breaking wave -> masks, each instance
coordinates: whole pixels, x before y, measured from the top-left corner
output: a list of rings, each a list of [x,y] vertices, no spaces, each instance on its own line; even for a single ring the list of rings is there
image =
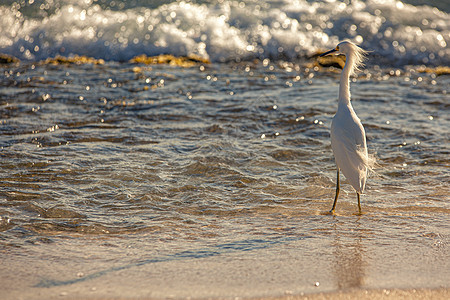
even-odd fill
[[[417,6],[394,0],[316,1],[297,0],[293,1],[227,1],[182,1],[166,4],[162,1],[64,0],[42,0],[14,1],[10,0],[0,6],[0,52],[18,57],[23,60],[40,60],[56,56],[84,55],[114,61],[124,61],[141,54],[151,55],[170,54],[181,56],[197,55],[215,62],[223,62],[258,58],[291,59],[306,57],[318,51],[333,47],[341,40],[346,39],[354,41],[373,54],[384,58],[386,63],[399,65],[412,64],[448,64],[450,60],[450,16],[444,9],[430,6]]]

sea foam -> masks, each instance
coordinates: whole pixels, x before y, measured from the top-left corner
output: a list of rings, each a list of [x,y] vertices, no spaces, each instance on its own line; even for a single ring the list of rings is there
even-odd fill
[[[385,63],[398,65],[413,64],[450,64],[450,15],[432,6],[415,6],[392,0],[375,0],[343,2],[333,0],[312,2],[303,0],[291,1],[210,1],[175,2],[167,4],[143,1],[143,4],[104,0],[94,1],[53,0],[49,1],[31,1],[20,4],[14,2],[0,6],[0,52],[26,60],[40,60],[56,56],[84,55],[115,61],[126,61],[137,55],[144,54],[148,55],[171,54],[178,56],[196,55],[212,61],[223,62],[258,58],[293,59],[309,56],[318,51],[334,47],[341,40],[348,39],[377,55],[384,58]]]

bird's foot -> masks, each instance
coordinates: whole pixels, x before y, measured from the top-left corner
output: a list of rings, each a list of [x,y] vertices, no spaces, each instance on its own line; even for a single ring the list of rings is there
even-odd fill
[[[336,214],[334,209],[331,210],[324,213],[326,215],[331,215],[335,216]]]

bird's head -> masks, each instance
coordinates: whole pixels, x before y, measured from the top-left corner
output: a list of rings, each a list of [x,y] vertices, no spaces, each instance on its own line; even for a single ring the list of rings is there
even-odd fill
[[[324,53],[319,56],[321,57],[326,56],[332,54],[341,54],[346,55],[346,56],[355,52],[359,47],[352,43],[348,41],[342,41],[344,42],[340,42],[335,48]]]
[[[320,57],[321,57],[332,54],[342,54],[346,56],[346,57],[348,61],[350,57],[351,58],[352,64],[351,73],[353,73],[359,69],[359,67],[363,66],[364,64],[365,56],[367,55],[367,51],[364,50],[351,42],[347,41],[343,41],[338,44],[335,48],[320,55]]]

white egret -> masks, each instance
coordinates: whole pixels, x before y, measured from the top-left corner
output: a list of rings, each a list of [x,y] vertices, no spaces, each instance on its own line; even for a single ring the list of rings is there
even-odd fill
[[[361,214],[360,194],[364,192],[369,161],[364,127],[355,112],[351,104],[350,97],[349,80],[351,75],[355,73],[362,66],[367,52],[350,42],[345,41],[338,44],[336,48],[320,55],[323,56],[333,53],[342,54],[346,56],[346,62],[340,76],[338,109],[332,120],[331,129],[331,144],[337,167],[337,173],[336,192],[334,202],[330,213],[334,213],[340,189],[339,178],[339,171],[341,170],[356,192],[359,211]]]

